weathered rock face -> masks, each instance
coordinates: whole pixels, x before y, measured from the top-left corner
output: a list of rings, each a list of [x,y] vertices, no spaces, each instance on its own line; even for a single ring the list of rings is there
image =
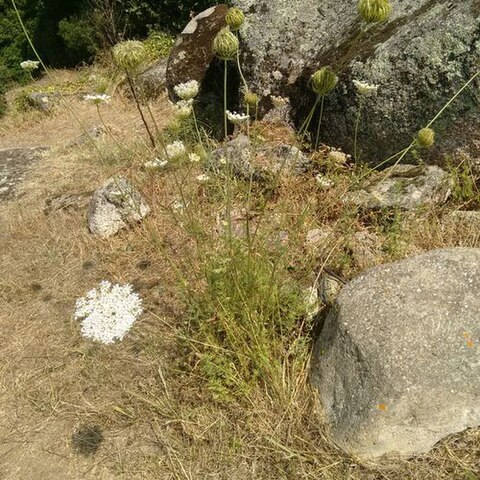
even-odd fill
[[[311,379],[320,394],[334,441],[349,453],[368,459],[390,454],[409,456],[426,452],[438,441],[449,434],[480,425],[480,410],[477,405],[480,394],[480,249],[457,248],[437,250],[399,262],[371,269],[345,286],[328,315],[325,325],[315,346]]]
[[[379,179],[372,182],[369,186],[362,190],[351,192],[345,200],[366,209],[398,208],[409,210],[426,205],[441,204],[447,200],[451,193],[452,185],[448,173],[436,166],[402,165],[396,165],[379,174]]]
[[[373,26],[361,37],[355,49],[351,46],[363,25],[357,11],[357,2],[349,0],[326,0],[322,2],[275,0],[233,0],[234,4],[246,12],[246,21],[241,33],[244,50],[242,60],[251,88],[264,96],[271,94],[290,97],[297,125],[302,122],[313,101],[313,93],[309,93],[308,84],[311,73],[321,66],[330,65],[340,73],[340,82],[335,92],[326,98],[322,134],[324,141],[352,153],[355,121],[360,101],[351,80],[356,79],[379,85],[378,94],[364,100],[359,134],[359,144],[363,160],[376,163],[407,146],[418,129],[425,126],[462,85],[478,70],[478,53],[480,45],[480,6],[477,0],[454,2],[443,0],[405,0],[393,3],[392,15],[386,24]],[[480,77],[465,91],[436,124],[439,151],[445,152],[458,146],[478,142],[480,134]],[[263,108],[270,106],[268,100]]]
[[[51,111],[53,107],[57,104],[60,98],[60,94],[56,94],[37,92],[33,92],[28,95],[27,100],[29,106],[38,110],[45,112]]]
[[[15,196],[16,185],[20,183],[25,177],[31,164],[39,160],[48,149],[43,147],[34,147],[30,148],[0,149],[0,201],[9,199]]]
[[[137,80],[137,84],[143,98],[148,100],[157,98],[164,92],[166,84],[166,77],[168,58],[161,58],[146,70],[140,74]]]
[[[179,84],[192,80],[196,80],[202,83],[214,59],[212,48],[214,38],[221,29],[226,25],[225,21],[225,17],[228,7],[222,4],[210,8],[199,14],[190,21],[178,38],[169,58],[166,76],[167,82],[167,87],[171,96],[174,97],[173,91],[173,87]]]
[[[115,177],[110,179],[99,189],[94,193],[90,203],[87,216],[89,229],[92,233],[102,238],[107,238],[117,233],[122,229],[139,222],[149,214],[150,208],[145,202],[140,194],[127,179],[120,177]]]

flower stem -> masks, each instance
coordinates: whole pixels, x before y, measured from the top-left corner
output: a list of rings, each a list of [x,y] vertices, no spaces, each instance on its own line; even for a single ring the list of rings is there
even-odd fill
[[[319,141],[320,131],[322,120],[324,108],[324,104],[325,96],[322,96],[321,103],[321,107],[319,119],[317,129],[315,145],[315,151],[318,147]]]
[[[228,132],[227,113],[227,92],[228,70],[228,62],[224,60],[224,130],[225,142],[227,142],[228,138]]]
[[[135,88],[132,77],[131,76],[127,71],[126,73],[127,81],[129,85],[130,89],[135,101],[136,105],[141,117],[142,121],[144,125],[153,147],[155,149],[156,145],[154,137],[149,127],[145,117],[141,108],[139,100],[135,90]]]
[[[362,107],[363,106],[363,102],[362,98],[360,98],[358,111],[357,114],[355,125],[354,142],[354,160],[358,162],[359,159],[357,155],[357,150],[358,132],[360,123]]]
[[[300,136],[301,135],[300,139],[300,143],[303,143],[303,141],[307,132],[317,107],[320,101],[320,95],[318,95],[314,104],[308,115],[300,128],[299,132],[298,132]]]

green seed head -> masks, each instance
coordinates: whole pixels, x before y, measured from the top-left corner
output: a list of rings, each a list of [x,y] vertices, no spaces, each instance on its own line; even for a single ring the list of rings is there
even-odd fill
[[[240,29],[240,28],[244,22],[245,16],[242,10],[237,8],[233,7],[228,10],[225,19],[227,24],[232,31],[236,31]]]
[[[368,23],[383,22],[387,20],[391,12],[392,8],[389,0],[360,0],[358,5],[358,9],[360,14],[365,22]]]
[[[237,38],[231,31],[229,27],[225,27],[218,33],[214,40],[213,45],[213,53],[219,58],[226,61],[235,59],[237,54],[239,50],[239,42]]]
[[[435,141],[435,131],[432,129],[427,127],[420,130],[417,135],[416,141],[416,145],[421,148],[428,148],[434,145]]]
[[[258,106],[260,100],[259,96],[255,93],[249,90],[244,94],[244,103],[250,107],[255,108]]]
[[[315,72],[312,76],[312,90],[319,95],[323,96],[328,94],[334,89],[338,82],[338,78],[336,74],[332,71],[330,67],[323,67]]]
[[[147,51],[143,43],[138,41],[125,41],[114,46],[112,51],[114,63],[119,67],[131,74],[135,74],[146,60],[147,56]]]

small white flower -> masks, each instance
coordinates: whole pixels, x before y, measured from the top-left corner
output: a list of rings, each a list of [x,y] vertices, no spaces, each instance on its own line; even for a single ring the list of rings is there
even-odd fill
[[[201,161],[201,157],[198,154],[194,153],[190,153],[188,156],[190,162],[195,163],[199,163]]]
[[[225,165],[227,164],[227,160],[223,155],[222,157],[220,157],[219,162],[221,165]]]
[[[316,180],[318,185],[323,189],[328,189],[334,186],[335,184],[334,182],[326,177],[322,174],[317,174],[315,177]]]
[[[251,116],[244,114],[240,114],[236,112],[231,112],[228,110],[225,112],[227,113],[227,117],[230,122],[234,124],[241,124],[249,120]]]
[[[275,108],[280,108],[285,106],[289,103],[289,99],[285,97],[270,95],[270,99],[271,99],[273,104]]]
[[[132,286],[128,284],[125,285],[113,284],[108,281],[102,281],[98,287],[88,292],[85,297],[78,299],[76,303],[76,310],[73,318],[77,320],[82,319],[81,326],[81,332],[83,336],[106,344],[110,344],[117,340],[122,340],[131,328],[136,320],[143,312],[142,301],[138,294],[134,292]]]
[[[154,160],[148,161],[144,163],[144,167],[151,170],[164,168],[168,164],[168,160],[156,158]]]
[[[182,201],[176,200],[174,201],[173,201],[171,205],[172,209],[178,211],[182,211],[185,209],[185,205]]]
[[[283,78],[283,74],[279,71],[277,70],[272,73],[272,76],[275,80],[279,81]]]
[[[206,174],[201,174],[196,177],[196,180],[200,182],[208,182],[210,180],[210,176]]]
[[[109,103],[111,99],[112,98],[108,95],[104,94],[98,94],[90,95],[90,94],[84,96],[84,100],[92,103],[98,105],[104,103]]]
[[[177,96],[186,101],[190,100],[194,98],[198,95],[199,91],[199,83],[195,80],[190,80],[190,81],[180,84],[174,87],[174,90]]]
[[[377,92],[377,91],[379,87],[378,85],[373,85],[366,82],[364,82],[357,80],[353,80],[353,83],[356,88],[358,93],[361,95],[363,95],[367,96]]]
[[[30,71],[30,72],[39,68],[40,62],[38,61],[28,60],[20,63],[20,67],[24,70],[26,71]]]
[[[331,150],[327,155],[327,161],[333,164],[338,165],[342,165],[346,163],[348,159],[346,154],[340,151],[336,150]]]
[[[181,100],[175,104],[175,111],[176,115],[181,119],[184,119],[189,118],[192,113],[193,108],[192,104],[194,100]]]
[[[166,146],[166,152],[168,157],[173,159],[177,159],[185,155],[186,153],[186,149],[184,144],[180,141],[176,141]]]

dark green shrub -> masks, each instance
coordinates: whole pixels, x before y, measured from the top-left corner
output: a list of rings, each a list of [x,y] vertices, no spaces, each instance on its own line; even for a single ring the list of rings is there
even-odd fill
[[[59,35],[63,40],[69,56],[73,62],[77,64],[88,59],[92,58],[97,50],[97,46],[96,37],[93,24],[89,19],[75,16],[68,19],[61,20],[58,25],[58,31]]]

